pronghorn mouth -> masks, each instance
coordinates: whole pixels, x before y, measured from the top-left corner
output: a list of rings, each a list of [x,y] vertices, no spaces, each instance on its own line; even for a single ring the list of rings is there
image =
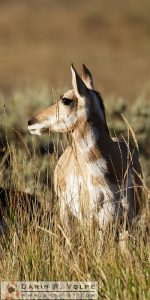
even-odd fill
[[[28,126],[28,130],[29,130],[31,134],[36,135],[41,135],[41,130],[39,129],[30,129]]]
[[[46,128],[40,125],[42,124],[33,124],[35,125],[30,125],[28,126],[28,130],[29,130],[31,134],[40,135],[41,135],[41,131],[45,129]]]
[[[50,129],[44,126],[39,126],[42,124],[38,124],[36,125],[32,125],[28,126],[28,130],[29,130],[31,134],[36,135],[41,135],[45,133],[48,133]]]

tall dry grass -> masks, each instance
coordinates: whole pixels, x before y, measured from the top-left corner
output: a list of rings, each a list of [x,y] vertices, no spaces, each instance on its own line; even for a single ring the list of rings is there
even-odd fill
[[[11,95],[11,101],[2,97],[1,104],[1,149],[0,174],[1,186],[25,191],[31,193],[35,193],[40,200],[43,208],[41,218],[33,218],[32,223],[28,217],[24,218],[17,214],[10,219],[6,219],[9,229],[9,233],[5,236],[1,236],[0,247],[0,280],[97,280],[99,284],[99,299],[150,299],[150,286],[149,282],[150,274],[150,247],[148,233],[150,221],[149,200],[149,174],[148,161],[149,150],[143,140],[148,142],[149,128],[148,117],[147,92],[142,103],[142,108],[139,109],[139,100],[135,103],[129,113],[126,103],[123,99],[116,101],[110,97],[108,110],[107,109],[109,125],[112,131],[117,135],[127,134],[128,130],[120,116],[122,112],[135,130],[143,162],[145,166],[143,169],[144,173],[144,184],[143,189],[146,199],[146,204],[142,212],[142,216],[137,219],[134,231],[126,242],[126,248],[123,252],[113,234],[107,231],[103,247],[99,247],[98,238],[98,233],[93,234],[79,224],[77,224],[72,228],[71,241],[67,238],[60,222],[59,213],[59,204],[53,190],[53,172],[58,158],[66,145],[67,141],[62,135],[53,135],[42,137],[33,137],[28,134],[27,129],[27,121],[35,111],[45,107],[52,102],[53,95],[49,90],[46,85],[41,84],[34,87],[28,87],[22,91],[18,91]]]

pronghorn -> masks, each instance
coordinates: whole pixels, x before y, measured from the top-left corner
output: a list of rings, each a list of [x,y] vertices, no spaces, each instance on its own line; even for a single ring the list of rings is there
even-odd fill
[[[72,64],[71,68],[73,89],[67,91],[60,98],[57,103],[41,112],[36,114],[28,123],[28,129],[33,134],[40,135],[48,131],[63,132],[72,132],[72,142],[66,149],[60,158],[55,169],[54,178],[55,191],[60,199],[60,217],[65,228],[69,230],[69,216],[70,211],[80,222],[86,221],[89,225],[93,219],[97,220],[99,226],[100,232],[104,232],[108,224],[116,219],[121,219],[124,211],[126,208],[126,217],[129,224],[137,214],[141,205],[142,187],[142,173],[138,156],[134,149],[116,138],[111,138],[107,124],[104,105],[101,96],[94,88],[92,75],[84,64],[83,67],[82,80]]]

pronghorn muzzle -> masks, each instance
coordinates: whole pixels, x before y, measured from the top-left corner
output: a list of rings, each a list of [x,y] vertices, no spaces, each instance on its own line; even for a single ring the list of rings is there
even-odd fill
[[[40,135],[46,133],[48,130],[49,132],[48,127],[49,127],[46,121],[40,121],[34,117],[28,121],[28,130],[29,130],[31,134],[38,135]]]

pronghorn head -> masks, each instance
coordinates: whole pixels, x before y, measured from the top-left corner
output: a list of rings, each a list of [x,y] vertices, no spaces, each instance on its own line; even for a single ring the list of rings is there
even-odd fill
[[[36,114],[28,123],[28,127],[29,131],[33,134],[40,135],[48,131],[63,132],[73,131],[79,119],[81,118],[92,121],[92,116],[99,118],[99,123],[100,121],[107,130],[107,127],[105,115],[105,111],[102,99],[99,93],[94,90],[93,80],[90,72],[85,65],[83,65],[82,76],[82,80],[76,71],[73,65],[71,66],[72,78],[72,83],[73,89],[69,90],[62,95],[59,100],[57,100],[55,104],[39,113]]]

